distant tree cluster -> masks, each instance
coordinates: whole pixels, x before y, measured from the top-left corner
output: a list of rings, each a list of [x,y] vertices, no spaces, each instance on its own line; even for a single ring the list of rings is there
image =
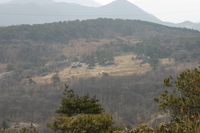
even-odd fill
[[[95,66],[95,63],[98,63],[100,65],[104,65],[113,64],[114,62],[114,56],[113,52],[106,50],[100,50],[102,51],[97,50],[96,52],[92,52],[91,54],[83,54],[82,57],[82,62],[86,62],[86,64],[88,64],[90,66]]]
[[[175,60],[175,61],[180,62],[188,62],[198,60],[200,59],[200,55],[198,51],[200,50],[200,42],[199,38],[193,38],[189,39],[183,39],[178,42],[174,48],[177,52],[174,52],[172,56]]]

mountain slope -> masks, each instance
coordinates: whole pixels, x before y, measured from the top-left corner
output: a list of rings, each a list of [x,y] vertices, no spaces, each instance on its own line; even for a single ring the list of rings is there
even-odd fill
[[[94,19],[102,17],[103,18],[115,18],[132,19],[136,19],[153,22],[157,23],[161,22],[161,21],[152,15],[149,14],[133,4],[124,0],[117,0],[105,6],[104,6],[98,8],[82,6],[77,4],[63,3],[55,3],[44,5],[35,5],[34,3],[14,4],[16,3],[8,4],[4,4],[0,5],[0,13],[1,11],[0,17],[4,20],[0,22],[0,26],[18,25],[21,24],[31,24],[46,23],[62,21],[74,20],[79,19],[79,20],[90,19]],[[19,0],[22,2],[25,0]],[[34,0],[30,0],[28,1],[32,1]]]
[[[200,23],[195,23],[188,21],[186,21],[181,23],[175,24],[179,27],[183,27],[191,29],[196,29],[200,31]]]
[[[182,37],[180,38],[189,37],[200,37],[200,32],[193,30],[178,28],[173,28],[153,23],[137,20],[128,20],[116,19],[118,20],[109,19],[104,18],[104,19],[87,20],[79,21],[79,20],[67,22],[62,22],[39,25],[41,24],[29,26],[31,25],[9,26],[11,27],[0,28],[0,40],[5,40],[9,41],[18,40],[31,40],[35,42],[39,41],[46,42],[62,42],[68,43],[66,41],[79,39],[84,38],[95,40],[106,38],[113,38],[117,36],[123,36],[121,37],[129,36],[133,36],[136,38],[140,38],[153,37],[158,36],[166,38],[177,38]]]
[[[71,3],[75,3],[86,6],[91,7],[99,7],[102,5],[98,3],[93,0],[65,0],[65,2]]]
[[[126,0],[117,0],[107,5],[100,7],[99,9],[103,15],[106,15],[107,17],[116,18],[127,19],[142,20],[156,23],[160,23],[163,22],[154,16],[146,12],[137,6]]]

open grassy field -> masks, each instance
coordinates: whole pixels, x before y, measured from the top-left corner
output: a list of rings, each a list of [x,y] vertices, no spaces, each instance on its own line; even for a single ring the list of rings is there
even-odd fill
[[[130,58],[135,57],[136,57],[136,55],[130,54],[126,55],[116,56],[115,59],[115,64],[106,66],[95,65],[94,69],[88,69],[88,65],[84,63],[82,63],[82,67],[74,68],[68,67],[58,72],[61,81],[66,82],[71,79],[77,78],[81,78],[97,76],[103,76],[98,73],[103,72],[107,73],[112,76],[118,76],[136,74],[142,74],[152,69],[149,65],[148,63],[140,65],[140,62],[141,64],[142,60],[133,60]],[[33,80],[40,84],[43,84],[52,82],[51,79],[51,77],[56,73],[52,73],[43,77],[35,77]],[[174,64],[174,61],[172,60],[167,59],[164,59],[160,60],[161,64],[166,64],[171,65],[169,64]]]

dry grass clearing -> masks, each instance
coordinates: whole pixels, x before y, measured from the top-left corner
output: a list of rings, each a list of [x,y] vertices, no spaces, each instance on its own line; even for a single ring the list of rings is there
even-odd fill
[[[64,69],[59,72],[59,76],[61,80],[61,81],[66,82],[72,79],[82,78],[102,76],[102,75],[98,74],[103,71],[106,73],[107,73],[112,76],[119,76],[135,74],[142,74],[152,69],[149,65],[148,63],[140,65],[140,62],[141,64],[142,60],[133,60],[130,58],[135,57],[136,57],[136,55],[131,54],[127,55],[115,56],[115,64],[113,65],[104,66],[96,65],[94,69],[88,69],[88,65],[84,63],[82,63],[82,67],[75,68],[71,68],[71,66]],[[174,60],[166,58],[167,59],[161,59],[160,62],[161,64],[166,66],[168,69],[172,69],[171,68],[175,70],[180,71],[184,70],[186,68],[193,68],[198,66],[200,64],[193,62],[195,63],[185,63],[175,64]],[[52,73],[43,77],[38,77],[32,78],[39,84],[44,84],[51,83],[51,77],[56,73]]]
[[[124,55],[115,57],[115,65],[104,66],[96,65],[94,69],[88,69],[86,64],[82,63],[82,67],[77,68],[73,68],[69,67],[64,69],[59,72],[59,76],[62,82],[63,81],[64,82],[71,79],[78,78],[82,78],[96,76],[102,76],[98,74],[98,73],[103,71],[107,73],[112,76],[129,75],[133,73],[144,73],[149,70],[151,69],[148,64],[144,64],[141,68],[140,65],[141,60],[132,60],[131,57],[135,57],[136,56],[131,54],[129,55]],[[90,53],[88,52],[96,51],[98,47],[104,45],[104,44],[108,44],[113,41],[122,40],[128,42],[135,43],[139,42],[132,37],[120,38],[122,37],[116,37],[118,38],[108,39],[102,39],[98,42],[88,42],[84,39],[72,40],[69,44],[64,46],[62,54],[67,56],[68,57],[76,57],[81,55],[85,53]],[[36,82],[40,84],[44,84],[51,83],[51,77],[56,73],[52,73],[43,77],[36,77],[32,79],[36,81]]]
[[[76,78],[83,78],[95,76],[102,76],[98,73],[103,71],[105,72],[112,76],[118,76],[136,74],[141,74],[151,70],[151,68],[148,63],[144,64],[141,67],[140,64],[143,61],[141,60],[132,60],[131,58],[136,56],[137,55],[130,54],[128,55],[115,56],[115,64],[113,65],[104,66],[96,65],[94,69],[88,69],[88,67],[87,65],[83,63],[82,66],[83,67],[74,68],[68,67],[64,69],[59,72],[59,76],[61,80],[61,81],[65,82],[68,80]],[[34,80],[38,83],[43,84],[52,82],[51,79],[51,77],[56,73],[52,73],[43,77],[35,77]],[[172,64],[174,63],[173,60],[165,59],[163,59],[159,61],[161,61],[161,64]]]

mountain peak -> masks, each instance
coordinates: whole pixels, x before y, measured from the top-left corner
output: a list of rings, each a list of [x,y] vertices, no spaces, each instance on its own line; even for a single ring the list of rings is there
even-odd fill
[[[93,0],[65,0],[65,2],[70,3],[74,3],[78,4],[89,7],[98,7],[102,5]]]
[[[114,0],[117,1],[128,1],[126,0]]]
[[[126,0],[116,0],[112,2],[117,3],[115,2],[120,3],[118,2],[123,3],[121,2],[126,3],[132,4],[132,3]]]
[[[131,19],[139,20],[148,21],[156,23],[161,23],[161,21],[159,19],[143,10],[134,4],[126,0],[116,0],[112,2],[104,6],[103,6],[99,8],[103,8],[104,14],[110,15],[110,13],[113,17],[114,18]]]
[[[107,6],[111,5],[116,7],[121,7],[119,6],[125,7],[129,6],[127,7],[133,7],[133,6],[138,8],[140,7],[138,7],[132,3],[126,0],[116,0],[112,2],[104,6],[106,6],[109,5]],[[121,8],[119,8],[119,9],[120,9]]]

